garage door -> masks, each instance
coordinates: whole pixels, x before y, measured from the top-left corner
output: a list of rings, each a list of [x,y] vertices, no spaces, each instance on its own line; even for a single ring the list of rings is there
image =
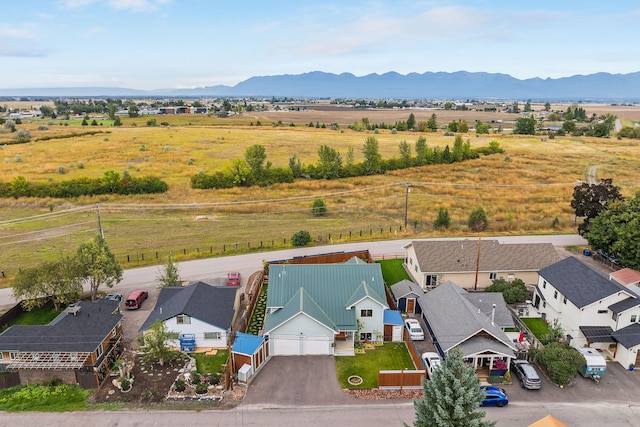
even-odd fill
[[[327,355],[331,354],[331,346],[332,340],[327,337],[306,337],[271,337],[269,341],[274,355]]]

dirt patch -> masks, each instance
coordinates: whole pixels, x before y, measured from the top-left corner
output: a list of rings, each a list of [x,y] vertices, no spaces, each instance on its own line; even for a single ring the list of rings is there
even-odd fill
[[[222,393],[222,400],[202,398],[194,394],[175,401],[167,401],[166,399],[173,384],[189,360],[186,356],[177,361],[165,362],[162,367],[157,363],[145,362],[141,354],[129,353],[127,358],[134,362],[131,372],[133,376],[133,383],[131,389],[127,392],[121,391],[113,382],[119,376],[110,376],[100,389],[95,391],[89,398],[89,402],[95,404],[111,403],[122,404],[131,407],[145,407],[163,404],[179,407],[186,402],[191,408],[195,405],[211,407],[230,408],[240,403],[244,397],[247,388],[241,385],[234,384],[233,390],[229,390]]]

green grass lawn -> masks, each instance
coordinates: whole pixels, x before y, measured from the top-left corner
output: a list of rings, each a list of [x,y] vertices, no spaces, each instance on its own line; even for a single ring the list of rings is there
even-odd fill
[[[339,383],[342,388],[357,389],[369,389],[378,387],[378,370],[416,369],[404,343],[386,343],[382,346],[368,350],[363,354],[357,354],[354,356],[341,356],[335,357],[336,363],[336,371]],[[364,382],[358,386],[354,386],[348,383],[347,378],[352,375],[360,376]]]
[[[521,320],[524,322],[538,340],[539,340],[549,333],[549,328],[545,320],[538,318],[522,318]]]
[[[87,408],[87,399],[92,390],[85,390],[78,386],[65,384],[57,386],[42,386],[35,384],[31,384],[28,386],[18,386],[0,390],[0,410],[12,412],[21,411],[36,411],[57,412],[78,411]]]
[[[383,277],[385,282],[388,286],[394,285],[402,280],[412,280],[409,276],[405,270],[403,266],[404,259],[393,259],[387,260],[376,261],[381,265]]]
[[[16,325],[46,325],[52,321],[56,317],[61,313],[52,307],[41,307],[30,311],[26,312],[21,315],[12,323],[7,326]]]
[[[217,355],[207,355],[204,353],[189,353],[190,356],[196,359],[196,369],[198,373],[221,373],[223,366],[226,362],[228,357],[228,350],[218,350]]]

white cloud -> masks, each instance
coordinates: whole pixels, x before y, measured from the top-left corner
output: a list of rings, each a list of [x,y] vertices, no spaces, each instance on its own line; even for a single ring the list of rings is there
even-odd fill
[[[159,5],[165,4],[169,3],[169,0],[109,0],[109,6],[115,9],[120,10],[131,10],[135,12],[142,12],[153,11],[157,10]]]

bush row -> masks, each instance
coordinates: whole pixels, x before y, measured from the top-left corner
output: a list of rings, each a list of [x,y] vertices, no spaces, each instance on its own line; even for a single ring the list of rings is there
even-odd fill
[[[85,177],[57,182],[30,182],[21,176],[15,178],[10,182],[0,182],[0,198],[37,197],[67,198],[107,194],[118,194],[122,195],[163,193],[167,191],[168,187],[167,183],[155,177],[150,177],[135,178],[128,175],[122,176],[112,171],[108,171],[103,178],[89,178]]]

